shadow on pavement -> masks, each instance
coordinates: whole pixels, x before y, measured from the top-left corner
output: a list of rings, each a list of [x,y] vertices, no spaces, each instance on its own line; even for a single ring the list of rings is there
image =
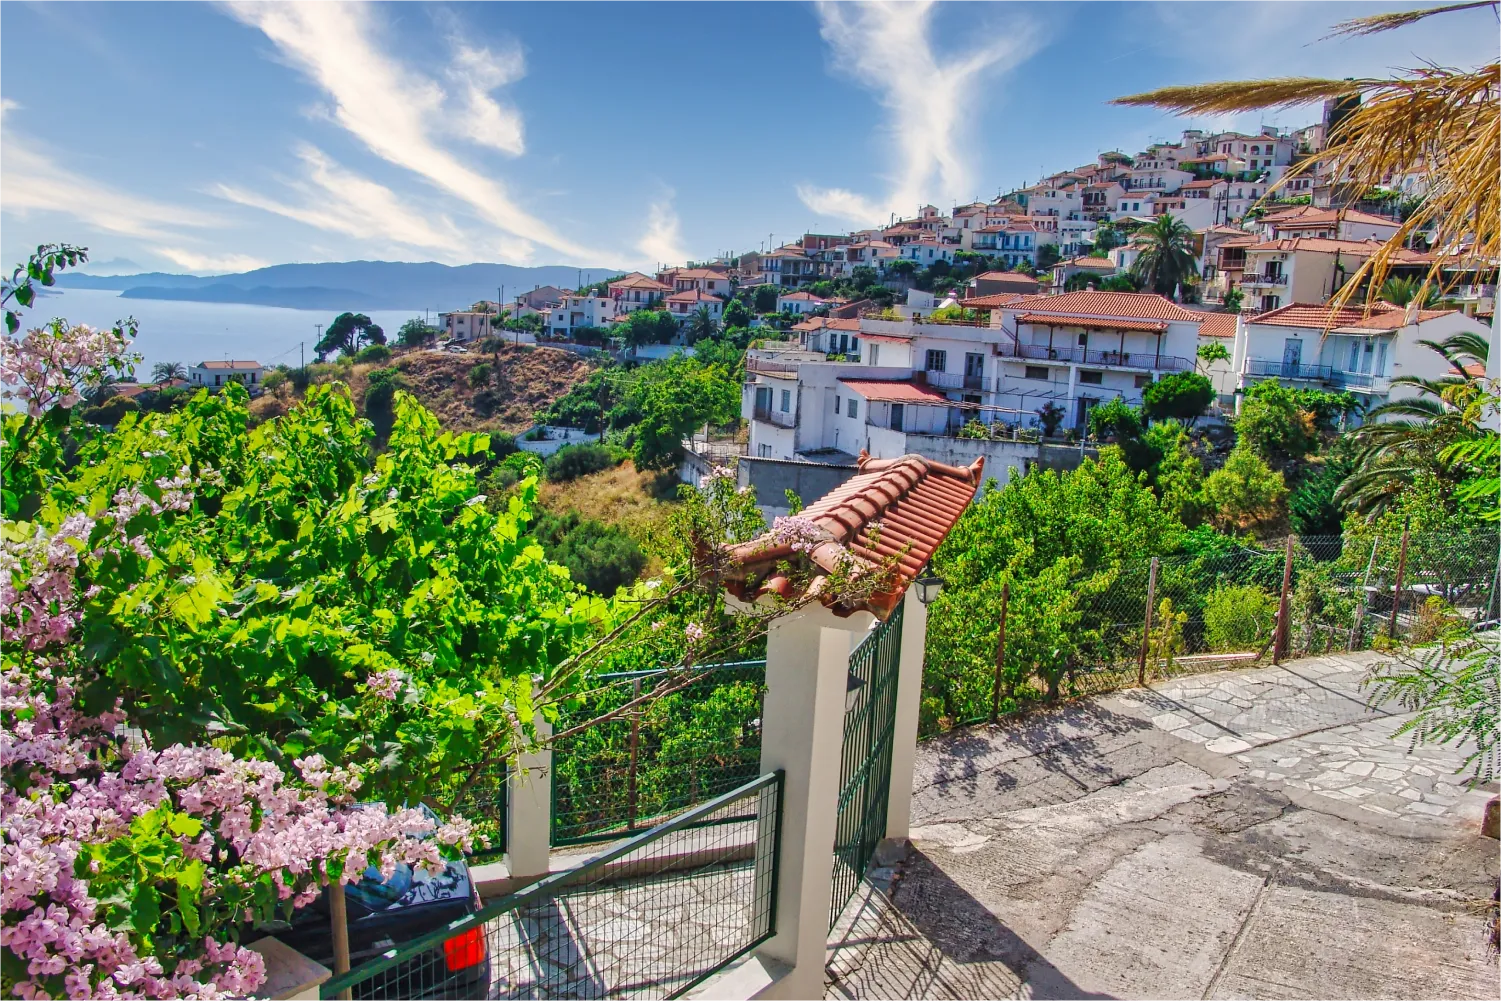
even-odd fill
[[[922,852],[914,848],[908,851],[900,881],[891,897],[867,883],[840,922],[831,941],[828,969],[830,998],[874,998],[945,999],[1029,997],[1035,999],[1108,998],[1113,996],[1084,991],[953,881]]]

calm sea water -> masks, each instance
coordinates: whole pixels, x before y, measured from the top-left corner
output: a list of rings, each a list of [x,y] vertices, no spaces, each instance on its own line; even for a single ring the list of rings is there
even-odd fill
[[[251,359],[268,366],[280,363],[298,365],[300,343],[304,344],[310,362],[318,335],[315,324],[327,325],[336,314],[329,312],[246,305],[121,298],[114,290],[58,289],[49,290],[25,316],[34,325],[58,317],[92,326],[107,326],[132,315],[140,324],[135,349],[145,357],[136,374],[145,380],[157,362],[180,362],[188,367],[202,360]],[[392,338],[404,321],[413,317],[412,311],[373,311],[369,315]]]

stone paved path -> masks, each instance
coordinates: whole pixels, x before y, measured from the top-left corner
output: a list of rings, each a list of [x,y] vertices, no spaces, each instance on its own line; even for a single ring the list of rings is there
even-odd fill
[[[1497,875],[1497,843],[1475,833],[1488,791],[1466,791],[1453,775],[1464,755],[1448,748],[1410,748],[1390,735],[1406,717],[1366,708],[1359,685],[1373,657],[1353,655],[1176,679],[994,727],[959,731],[920,745],[915,784],[913,848],[890,868],[878,871],[836,929],[829,960],[829,997],[1193,997],[1498,997],[1497,967],[1474,904],[1490,897]]]

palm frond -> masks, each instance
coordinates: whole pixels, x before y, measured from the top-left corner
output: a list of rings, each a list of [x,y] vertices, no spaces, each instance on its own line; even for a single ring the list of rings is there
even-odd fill
[[[1482,7],[1496,7],[1496,0],[1475,0],[1475,2],[1466,2],[1400,12],[1394,12],[1350,19],[1336,24],[1332,32],[1320,41],[1341,37],[1360,37],[1407,26],[1432,15]]]
[[[1386,83],[1379,80],[1335,80],[1306,77],[1283,77],[1258,81],[1226,82],[1168,87],[1115,99],[1111,103],[1119,105],[1160,107],[1176,111],[1184,115],[1212,115],[1274,107],[1291,107],[1349,96]]]

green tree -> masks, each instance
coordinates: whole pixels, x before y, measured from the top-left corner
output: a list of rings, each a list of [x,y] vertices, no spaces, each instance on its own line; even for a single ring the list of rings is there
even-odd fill
[[[1039,246],[1036,253],[1036,269],[1042,271],[1048,270],[1061,261],[1061,254],[1056,243],[1046,243]]]
[[[1426,309],[1435,307],[1441,297],[1438,287],[1423,280],[1410,277],[1390,277],[1382,285],[1377,296],[1380,300],[1403,308],[1418,299],[1421,292],[1421,307]]]
[[[1164,510],[1189,527],[1196,526],[1204,519],[1207,503],[1203,462],[1189,449],[1189,433],[1176,422],[1163,422],[1150,426],[1142,437],[1140,448],[1152,460],[1145,470]]]
[[[1230,313],[1237,313],[1241,312],[1244,296],[1243,290],[1236,288],[1232,288],[1225,293],[1223,302],[1226,311]]]
[[[1209,508],[1209,521],[1222,531],[1249,531],[1264,535],[1278,526],[1285,517],[1285,503],[1288,491],[1282,474],[1270,468],[1259,454],[1247,447],[1238,447],[1233,450],[1223,466],[1209,475],[1205,482],[1205,498]]]
[[[1111,250],[1123,245],[1126,239],[1113,224],[1108,222],[1101,222],[1096,228],[1093,247],[1096,252],[1101,252],[1102,256],[1106,254]]]
[[[1271,379],[1254,386],[1243,399],[1240,413],[1232,421],[1238,444],[1250,449],[1267,461],[1285,462],[1300,460],[1316,447],[1318,439],[1313,415],[1300,406],[1296,393]]]
[[[1134,441],[1140,437],[1143,429],[1140,411],[1124,402],[1120,397],[1115,397],[1105,403],[1091,408],[1088,415],[1088,431],[1101,441]]]
[[[423,319],[415,317],[404,322],[399,329],[397,337],[398,343],[406,347],[420,347],[431,343],[436,340],[440,332],[437,328],[426,323]]]
[[[660,310],[641,309],[631,312],[623,323],[617,324],[615,334],[624,338],[626,344],[633,347],[668,343],[679,333],[679,326],[670,313]]]
[[[1137,232],[1137,236],[1143,240],[1143,246],[1132,267],[1132,272],[1145,289],[1170,297],[1174,296],[1180,284],[1186,284],[1190,278],[1197,275],[1198,269],[1192,243],[1194,231],[1183,222],[1170,214],[1163,214]]]
[[[574,511],[560,516],[546,515],[535,524],[534,531],[549,559],[569,568],[571,578],[598,595],[613,596],[620,587],[630,585],[645,567],[646,557],[637,543],[620,528],[591,519],[583,519]]]
[[[489,384],[493,374],[491,363],[482,362],[473,366],[469,371],[467,379],[469,386],[473,389],[477,389]]]
[[[755,287],[753,308],[756,314],[765,314],[775,312],[779,293],[776,285],[763,284]]]
[[[543,462],[543,470],[548,480],[564,482],[614,467],[618,463],[608,447],[592,444],[565,445]]]
[[[1214,398],[1213,385],[1208,378],[1196,372],[1177,372],[1149,384],[1143,390],[1143,411],[1150,420],[1178,420],[1190,426],[1205,412]]]
[[[723,324],[725,328],[749,326],[751,319],[751,312],[741,298],[734,298],[726,306],[723,313]]]
[[[181,362],[161,362],[154,365],[152,371],[152,381],[158,383],[165,382],[177,379],[186,380],[188,376],[186,367]]]
[[[1231,355],[1223,344],[1215,342],[1199,345],[1196,354],[1196,367],[1202,364],[1205,370],[1217,362],[1229,362]]]
[[[338,315],[328,326],[315,346],[315,351],[319,361],[323,361],[330,352],[339,351],[347,355],[355,355],[363,343],[383,344],[387,341],[384,331],[365,314],[347,312]]]
[[[704,339],[714,337],[719,331],[719,324],[713,317],[708,305],[702,305],[696,309],[684,325],[688,343],[692,344]]]

